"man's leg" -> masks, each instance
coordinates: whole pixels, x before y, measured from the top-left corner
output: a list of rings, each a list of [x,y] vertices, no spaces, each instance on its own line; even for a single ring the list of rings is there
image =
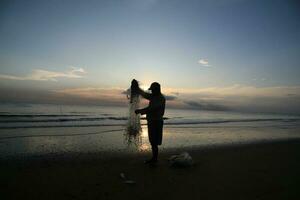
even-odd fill
[[[158,158],[158,146],[156,145],[152,145],[152,156],[153,154],[152,159],[155,163],[156,162]]]
[[[157,130],[157,125],[153,122],[148,121],[148,131],[149,141],[151,145],[152,151],[152,158],[149,160],[148,160],[145,162],[146,164],[156,162],[158,157],[158,152],[157,137],[156,132],[157,132],[156,128]]]
[[[150,160],[146,160],[145,163],[145,164],[149,164],[157,162],[158,156],[158,146],[156,145],[151,144],[152,150],[152,158]]]

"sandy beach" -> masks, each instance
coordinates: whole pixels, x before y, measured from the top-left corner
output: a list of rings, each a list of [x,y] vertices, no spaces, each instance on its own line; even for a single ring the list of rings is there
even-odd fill
[[[300,140],[263,143],[256,143],[244,145],[222,146],[214,148],[189,148],[164,151],[160,156],[159,163],[154,167],[143,164],[143,160],[148,157],[150,153],[141,153],[133,154],[119,152],[107,153],[63,155],[53,155],[38,157],[1,160],[1,196],[5,195],[0,199],[152,199],[156,198],[169,199],[276,199],[298,199],[299,195],[300,171]],[[171,168],[167,160],[171,155],[187,150],[193,158],[195,163],[192,168]],[[135,184],[126,184],[120,177],[120,173],[124,173],[129,180],[134,180]]]

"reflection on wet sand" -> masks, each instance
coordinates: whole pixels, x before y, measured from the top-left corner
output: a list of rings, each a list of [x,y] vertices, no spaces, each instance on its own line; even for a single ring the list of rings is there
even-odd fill
[[[142,126],[139,131],[134,130],[130,129],[127,128],[124,135],[124,141],[128,148],[129,147],[134,147],[140,152],[146,152],[151,150],[150,145],[148,141],[148,131],[147,126]]]
[[[142,128],[141,137],[140,135],[141,139],[141,143],[138,147],[138,151],[143,152],[147,152],[151,150],[151,147],[148,141],[148,130],[146,126],[143,126]]]

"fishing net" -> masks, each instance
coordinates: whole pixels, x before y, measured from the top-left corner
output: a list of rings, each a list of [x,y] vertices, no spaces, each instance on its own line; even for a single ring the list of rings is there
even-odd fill
[[[128,96],[127,96],[130,101],[129,102],[129,113],[127,125],[125,133],[125,140],[128,145],[135,144],[133,145],[139,146],[142,142],[141,136],[141,132],[140,115],[135,114],[135,110],[139,108],[140,99],[140,95],[138,94],[139,86],[137,81],[135,80],[134,79],[131,83],[131,87],[128,91]]]

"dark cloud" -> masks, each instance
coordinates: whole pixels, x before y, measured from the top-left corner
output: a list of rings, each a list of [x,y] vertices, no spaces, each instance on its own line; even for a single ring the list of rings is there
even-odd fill
[[[184,102],[188,107],[193,108],[204,110],[219,111],[225,111],[229,110],[229,108],[223,105],[220,105],[215,103],[200,101],[184,101]]]
[[[175,94],[173,95],[177,96],[181,93],[177,92],[171,92],[171,94]]]
[[[128,89],[123,91],[122,90],[121,94],[128,95],[130,94],[130,90]]]
[[[167,101],[172,101],[177,99],[177,96],[171,95],[164,95]]]
[[[174,101],[174,100],[178,99],[178,97],[179,93],[177,92],[171,92],[170,95],[164,95],[167,101]]]
[[[53,91],[49,91],[45,90],[46,91],[36,90],[29,90],[9,89],[0,89],[0,93],[5,95],[0,95],[0,103],[30,103],[55,104],[78,105],[96,105],[119,106],[127,106],[127,100],[124,96],[124,98],[104,97],[85,97],[76,95],[61,93]]]

